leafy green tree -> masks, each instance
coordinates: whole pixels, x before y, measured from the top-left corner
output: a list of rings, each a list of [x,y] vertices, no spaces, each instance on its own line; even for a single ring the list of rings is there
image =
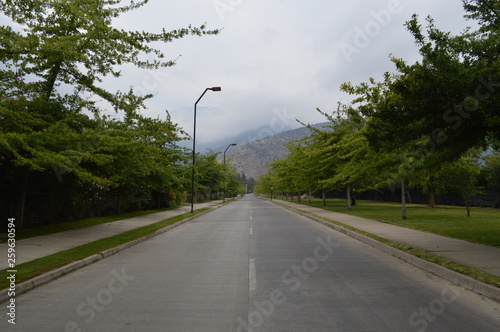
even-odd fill
[[[175,190],[180,199],[179,188],[187,187],[186,168],[179,162],[184,160],[183,151],[175,145],[181,139],[178,127],[170,121],[169,116],[165,121],[137,116],[133,121],[107,121],[99,133],[95,133],[95,138],[99,137],[100,144],[96,148],[99,153],[109,156],[112,160],[98,168],[91,165],[84,165],[94,174],[98,174],[109,181],[108,187],[115,188],[118,193],[134,191],[133,187],[145,191],[153,191],[160,195],[166,195]],[[118,202],[124,197],[119,195]],[[120,207],[116,211],[120,213]]]
[[[425,34],[416,14],[406,25],[419,48],[422,59],[411,66],[401,59],[391,58],[396,66],[397,74],[387,74],[384,83],[371,82],[372,90],[383,89],[383,93],[374,93],[376,107],[364,107],[363,114],[371,117],[369,137],[371,141],[395,146],[427,137],[421,148],[423,153],[433,153],[440,150],[440,161],[456,159],[472,147],[487,144],[490,139],[498,139],[500,131],[499,111],[500,49],[499,2],[491,0],[464,1],[464,7],[469,14],[467,18],[477,19],[481,27],[476,31],[467,31],[457,37],[438,29],[431,18],[427,18],[428,24]]]
[[[274,191],[274,186],[271,171],[262,175],[258,178],[254,187],[254,191],[258,194],[270,194],[273,189]]]
[[[304,160],[307,165],[307,177],[311,183],[309,185],[313,191],[320,191],[323,199],[323,205],[326,205],[326,192],[330,189],[334,189],[328,181],[324,181],[333,177],[336,172],[338,162],[334,155],[332,155],[331,138],[334,125],[331,121],[331,125],[320,128],[302,123],[305,126],[311,130],[311,135],[302,139],[305,145],[306,153]],[[331,116],[318,109],[316,110],[326,117],[330,121],[334,120]]]
[[[383,82],[376,82],[372,79],[357,86],[347,83],[342,86],[343,91],[359,96],[353,102],[362,114],[368,118],[368,125],[365,135],[376,150],[403,150],[412,151],[410,158],[415,166],[413,183],[418,183],[429,196],[429,206],[434,206],[435,179],[443,164],[458,159],[472,147],[485,146],[499,138],[500,126],[498,106],[499,102],[500,63],[498,55],[500,50],[499,25],[499,5],[497,1],[485,0],[464,1],[464,7],[468,13],[467,18],[476,19],[481,25],[477,31],[467,31],[457,37],[437,29],[432,18],[428,18],[428,26],[425,34],[415,15],[406,25],[412,34],[419,49],[422,59],[411,66],[401,59],[391,58],[396,67],[396,74],[385,73]]]
[[[239,180],[238,179],[237,173],[232,170],[228,170],[227,172],[226,170],[226,177],[225,190],[228,197],[233,197],[236,195],[240,194],[242,195],[246,193],[245,186],[244,182],[243,182]]]
[[[164,60],[165,56],[154,44],[173,42],[188,35],[200,36],[217,34],[218,30],[206,30],[206,26],[185,28],[154,33],[113,28],[113,21],[121,15],[148,4],[146,0],[122,6],[119,0],[70,0],[66,1],[8,0],[1,3],[1,11],[16,24],[0,26],[0,59],[3,65],[0,71],[0,166],[2,172],[2,187],[15,198],[7,199],[2,209],[17,217],[18,227],[23,225],[27,195],[38,190],[34,186],[63,180],[75,186],[68,190],[75,198],[84,196],[75,193],[118,190],[127,191],[168,193],[185,182],[178,170],[182,163],[181,154],[175,144],[180,138],[179,129],[169,121],[149,120],[141,117],[138,112],[152,95],[139,95],[132,91],[108,91],[101,84],[105,77],[121,77],[120,67],[127,64],[150,70],[173,66],[176,60]],[[124,119],[116,122],[103,117],[97,103],[103,99]],[[12,28],[19,25],[23,31]]]
[[[223,190],[223,182],[225,178],[224,167],[217,160],[217,153],[211,153],[204,155],[197,152],[195,168],[195,201],[201,201],[209,199],[215,195],[214,198],[218,197],[218,193]]]
[[[473,196],[482,192],[482,188],[478,185],[478,181],[481,169],[478,160],[478,151],[470,151],[458,160],[445,165],[437,175],[438,180],[441,184],[444,192],[450,192],[459,193],[462,197],[466,206],[467,216],[470,217],[471,207],[471,200]]]
[[[494,151],[484,157],[484,165],[482,169],[482,176],[484,179],[485,185],[488,189],[500,191],[500,153]]]
[[[223,181],[222,186],[222,194],[226,197],[233,197],[238,194],[246,194],[245,185],[248,182],[244,173],[238,174],[235,169],[232,165],[230,160],[228,160],[225,165],[223,163],[223,171],[224,173],[222,181]]]
[[[213,198],[217,198],[226,191],[227,193],[236,194],[244,192],[244,188],[241,182],[237,180],[237,174],[229,165],[229,163],[223,164],[217,160],[217,153],[211,152],[205,155],[197,154],[195,168],[195,190],[198,200],[205,200]]]
[[[2,183],[5,191],[10,193],[7,201],[9,206],[4,207],[10,215],[16,215],[19,228],[23,226],[23,220],[26,198],[28,194],[30,178],[38,177],[38,173],[46,173],[55,172],[59,177],[61,173],[70,171],[84,182],[104,184],[104,180],[89,171],[83,164],[103,165],[111,161],[112,157],[82,149],[82,142],[89,141],[88,133],[84,129],[85,125],[91,128],[97,123],[84,116],[70,111],[55,102],[38,99],[32,101],[19,98],[15,100],[4,100],[0,105],[0,114],[2,126],[0,133],[0,149],[2,157],[0,163],[4,177]],[[53,181],[59,181],[56,177],[52,175]]]
[[[275,192],[284,192],[291,193],[293,198],[294,194],[298,194],[298,199],[300,202],[300,196],[302,191],[306,190],[303,182],[302,174],[300,173],[301,165],[297,164],[294,159],[295,155],[289,155],[288,157],[274,162],[269,165],[273,171],[272,173],[273,185]]]
[[[288,158],[287,158],[290,168],[288,171],[292,172],[291,177],[300,201],[301,197],[301,194],[307,191],[310,203],[312,198],[312,192],[317,190],[318,182],[318,177],[316,172],[318,168],[314,161],[317,161],[317,152],[311,144],[304,144],[304,142],[293,142],[287,145],[289,152]]]
[[[127,31],[113,27],[113,20],[123,14],[139,8],[147,4],[148,0],[136,2],[131,1],[129,5],[119,7],[120,0],[79,0],[57,1],[25,0],[7,0],[1,5],[2,12],[23,27],[24,32],[19,32],[8,26],[1,26],[0,31],[0,58],[7,66],[7,70],[3,74],[3,88],[15,95],[19,93],[42,97],[46,99],[57,99],[62,102],[82,105],[95,110],[95,102],[86,100],[86,93],[98,96],[112,103],[114,108],[121,111],[134,112],[149,96],[137,96],[132,91],[124,92],[110,92],[99,86],[104,76],[120,77],[121,73],[119,69],[121,65],[130,64],[146,69],[157,69],[174,65],[175,61],[170,60],[164,61],[165,55],[152,44],[157,43],[167,43],[190,35],[218,34],[217,30],[207,31],[204,25],[198,28],[190,27],[156,33],[140,31]],[[61,96],[55,88],[62,84],[75,88],[70,100],[67,96]],[[12,83],[17,79],[29,77],[29,82],[23,84],[21,89],[17,88],[19,82]]]
[[[491,191],[496,192],[496,200],[494,204],[495,207],[500,207],[500,153],[497,151],[492,151],[490,150],[482,156],[480,164],[481,164],[481,169],[479,177],[479,182],[482,187]]]
[[[322,159],[321,162],[329,166],[330,173],[319,182],[324,186],[331,188],[346,187],[347,207],[350,210],[354,200],[353,193],[355,189],[360,191],[376,188],[377,184],[381,181],[384,174],[380,169],[384,169],[384,165],[388,162],[385,155],[378,154],[371,148],[365,135],[366,125],[366,119],[351,107],[344,106],[342,109],[339,109],[335,117],[330,115],[324,114],[333,125],[321,134],[327,137],[320,155]]]

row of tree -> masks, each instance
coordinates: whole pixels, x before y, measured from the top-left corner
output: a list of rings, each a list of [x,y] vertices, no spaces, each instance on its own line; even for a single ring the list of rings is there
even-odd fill
[[[139,95],[131,89],[126,92],[106,90],[102,84],[103,79],[121,78],[120,66],[127,64],[150,70],[173,66],[176,61],[163,61],[164,54],[152,45],[171,42],[189,35],[200,36],[217,34],[218,30],[207,30],[205,26],[185,28],[157,33],[121,30],[113,27],[113,20],[122,14],[136,9],[146,4],[146,0],[123,6],[116,0],[52,1],[30,0],[10,0],[1,2],[2,15],[10,18],[12,24],[0,26],[0,184],[0,214],[5,222],[15,216],[18,227],[26,227],[80,218],[147,208],[155,208],[176,205],[187,199],[191,189],[191,152],[179,147],[178,143],[188,136],[167,116],[165,120],[147,118],[141,115],[145,101],[153,95]],[[236,179],[235,171],[217,162],[216,155],[197,155],[195,178],[197,199],[213,198],[226,189],[236,193],[242,190]],[[107,116],[110,110],[116,111],[116,116]]]
[[[285,159],[274,162],[269,173],[260,178],[256,190],[261,192],[280,191],[299,193],[310,191],[326,191],[342,187],[346,189],[348,205],[350,209],[352,191],[376,189],[397,184],[401,187],[402,215],[406,219],[405,194],[408,186],[418,187],[427,192],[430,206],[435,206],[434,193],[444,191],[461,193],[470,215],[470,198],[483,187],[500,190],[500,156],[498,152],[500,139],[500,59],[500,2],[491,0],[463,0],[467,18],[476,20],[479,27],[476,31],[468,30],[457,36],[438,30],[430,17],[425,33],[416,15],[405,25],[413,36],[421,54],[421,60],[409,66],[402,59],[390,58],[396,67],[396,73],[385,73],[383,81],[378,82],[373,79],[358,85],[346,83],[341,86],[342,91],[355,96],[349,105],[339,104],[338,110],[331,115],[321,112],[332,124],[321,130],[308,126],[314,133],[303,140],[289,145],[289,156]]]

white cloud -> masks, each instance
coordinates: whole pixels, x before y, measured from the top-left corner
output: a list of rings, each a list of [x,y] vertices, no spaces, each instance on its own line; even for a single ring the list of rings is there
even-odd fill
[[[222,86],[222,92],[206,94],[199,104],[197,139],[208,142],[236,135],[247,130],[276,125],[276,110],[286,110],[303,121],[313,123],[325,120],[316,111],[317,106],[324,111],[334,111],[339,100],[348,101],[349,97],[339,92],[340,84],[347,81],[358,83],[367,80],[370,76],[380,77],[384,72],[394,70],[387,56],[391,53],[412,63],[419,57],[410,34],[403,25],[416,12],[423,23],[427,15],[434,17],[437,27],[458,33],[473,22],[464,22],[461,1],[453,0],[434,1],[430,0],[354,0],[348,1],[316,0],[205,0],[173,1],[151,0],[146,6],[119,19],[118,24],[125,29],[158,32],[163,28],[170,30],[192,25],[198,26],[206,22],[209,29],[224,28],[219,36],[189,37],[161,46],[168,58],[174,59],[181,55],[176,66],[154,72],[125,67],[121,79],[107,81],[111,88],[125,90],[132,86],[144,93],[155,93],[155,98],[149,101],[145,114],[164,117],[165,108],[171,112],[173,121],[177,122],[189,133],[192,129],[193,104],[207,87]],[[369,40],[348,60],[340,47],[344,44],[355,45],[356,34],[360,30],[369,35]],[[286,125],[297,126],[292,119]]]

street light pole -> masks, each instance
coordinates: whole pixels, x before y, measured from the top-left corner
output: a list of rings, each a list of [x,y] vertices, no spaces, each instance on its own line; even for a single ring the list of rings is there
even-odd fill
[[[229,147],[238,145],[234,143],[228,145],[223,154],[223,159],[224,169],[225,171],[226,157],[226,153],[229,148]],[[226,182],[224,178],[224,187],[223,198],[223,202],[225,202],[226,190]]]
[[[213,87],[211,88],[206,88],[205,90],[195,103],[194,108],[194,121],[193,138],[192,159],[192,175],[191,196],[191,211],[189,212],[193,213],[194,211],[194,206],[195,186],[195,158],[196,154],[195,150],[196,128],[196,121],[197,105],[198,103],[209,89],[215,92],[217,92],[221,91],[221,87]]]

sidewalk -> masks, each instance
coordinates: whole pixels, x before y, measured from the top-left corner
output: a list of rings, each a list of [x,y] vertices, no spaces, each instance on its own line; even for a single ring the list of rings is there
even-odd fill
[[[47,235],[24,239],[16,241],[16,265],[20,264],[66,250],[104,238],[110,237],[130,230],[145,226],[189,212],[192,208],[189,206],[184,206],[179,208],[147,215],[102,224],[80,229],[56,233]],[[7,243],[0,243],[0,253],[4,256],[0,260],[0,270],[7,269]],[[199,204],[194,204],[194,210],[196,210],[222,203],[222,199]]]
[[[425,251],[438,255],[458,263],[477,268],[500,277],[500,248],[492,247],[437,235],[362,218],[312,207],[287,201],[279,201],[277,203],[347,225],[357,229]],[[79,229],[30,238],[16,241],[16,265],[66,250],[104,238],[110,237],[127,231],[151,224],[189,212],[191,206],[185,206],[177,209],[126,219]],[[221,200],[193,205],[195,210],[222,203]],[[8,268],[6,259],[0,259],[0,270]],[[0,253],[7,253],[7,243],[1,243],[0,248]]]
[[[330,211],[325,210],[287,201],[279,201],[276,202],[301,211],[341,223],[377,236],[410,246],[423,251],[432,253],[464,265],[475,267],[494,275],[500,276],[500,248],[492,247],[480,244],[471,243],[466,241],[455,239],[384,223],[379,222],[363,218]]]

